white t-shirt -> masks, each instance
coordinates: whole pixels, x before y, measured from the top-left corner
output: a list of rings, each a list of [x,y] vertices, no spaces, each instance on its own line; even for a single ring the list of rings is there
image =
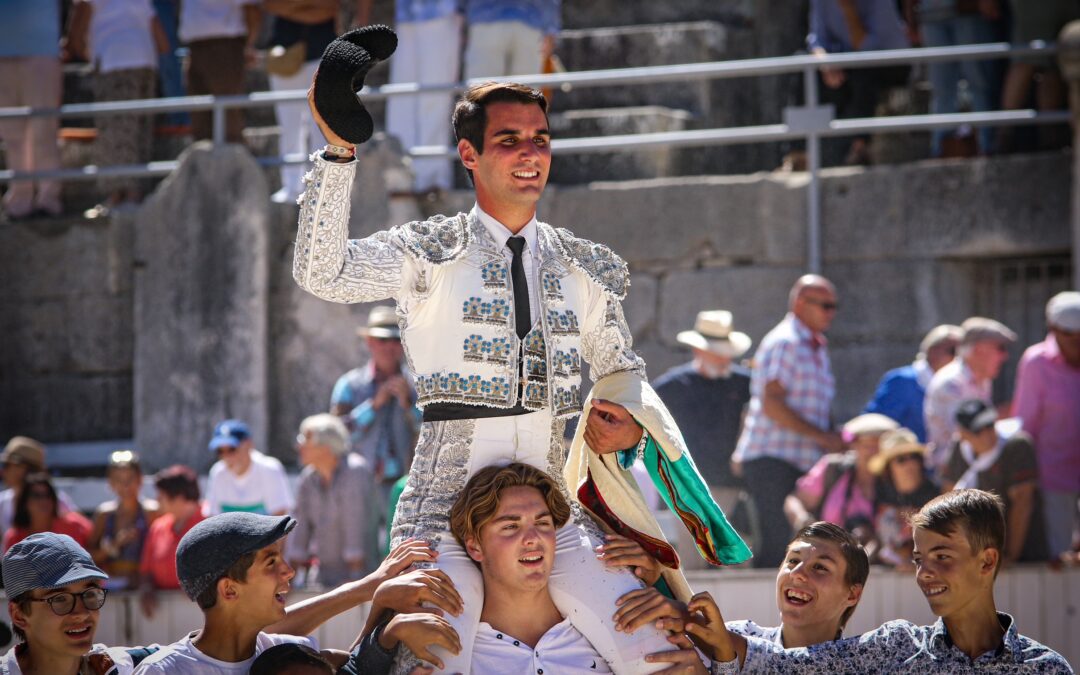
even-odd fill
[[[184,0],[181,4],[181,8],[178,33],[181,41],[186,42],[215,38],[224,38],[247,36],[247,27],[244,21],[243,6],[249,4],[255,4],[257,0]]]
[[[229,470],[223,461],[216,462],[210,470],[206,496],[208,516],[225,512],[242,511],[264,514],[271,514],[281,511],[290,512],[294,504],[284,469],[280,461],[251,449],[251,465],[243,475],[237,476]]]
[[[108,654],[115,668],[109,674],[122,675],[132,675],[134,668],[131,657],[124,647],[107,647],[103,644],[95,644],[87,654],[87,657],[98,654]],[[17,645],[0,657],[0,675],[23,675],[17,660]]]
[[[93,7],[89,29],[89,39],[92,57],[100,72],[139,68],[157,68],[158,57],[152,34],[151,23],[155,15],[150,0],[88,0]]]
[[[506,673],[568,675],[612,672],[606,662],[585,637],[565,619],[546,632],[534,648],[509,635],[498,632],[485,622],[480,622],[474,644],[472,662],[472,672],[476,675],[505,675]]]
[[[257,636],[254,656],[241,662],[226,662],[211,658],[196,648],[193,643],[193,637],[199,635],[197,631],[177,642],[162,649],[144,660],[134,671],[135,675],[155,675],[159,674],[178,675],[246,675],[252,663],[263,651],[279,644],[294,643],[305,644],[318,651],[318,644],[314,638],[279,634],[268,634],[261,631]]]

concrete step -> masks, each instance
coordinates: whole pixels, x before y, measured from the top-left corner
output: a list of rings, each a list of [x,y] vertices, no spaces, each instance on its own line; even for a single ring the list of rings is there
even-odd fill
[[[745,23],[753,18],[755,0],[677,0],[670,2],[635,2],[629,3],[624,0],[589,0],[564,2],[562,6],[563,25],[568,28],[587,28],[709,20],[730,23]]]
[[[552,132],[556,138],[571,138],[685,130],[692,121],[692,115],[686,111],[657,106],[636,107],[577,110],[552,115],[550,121]],[[613,152],[564,155],[557,155],[552,161],[551,182],[559,184],[577,184],[600,180],[623,180],[669,176],[676,174],[675,154],[671,148],[657,148],[630,153],[617,153]]]
[[[728,27],[718,22],[704,21],[650,26],[641,25],[595,29],[562,31],[559,36],[558,53],[568,70],[574,71],[705,62],[732,58],[738,38],[747,36],[747,31]],[[581,87],[555,95],[554,106],[560,110],[652,105],[688,110],[696,115],[709,117],[714,108],[713,83],[700,81],[602,87]]]

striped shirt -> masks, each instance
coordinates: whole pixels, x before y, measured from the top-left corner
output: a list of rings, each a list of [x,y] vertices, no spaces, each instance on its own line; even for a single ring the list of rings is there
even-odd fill
[[[743,462],[768,457],[786,461],[805,472],[809,470],[822,455],[823,450],[814,440],[782,427],[764,413],[763,402],[766,384],[771,381],[779,381],[786,393],[785,403],[806,422],[823,430],[830,428],[830,410],[835,391],[835,384],[824,336],[815,334],[790,312],[763,340],[757,352],[751,380],[751,400],[743,431],[732,459]]]

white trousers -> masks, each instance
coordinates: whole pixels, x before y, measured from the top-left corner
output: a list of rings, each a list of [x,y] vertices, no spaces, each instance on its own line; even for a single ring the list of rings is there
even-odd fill
[[[413,535],[433,542],[440,553],[436,566],[449,574],[465,603],[461,617],[446,616],[461,638],[462,652],[457,657],[441,651],[446,673],[471,673],[471,653],[483,605],[483,583],[479,569],[448,530],[447,521],[450,507],[468,478],[484,467],[516,461],[536,466],[552,475],[561,486],[565,452],[561,435],[564,424],[553,421],[548,411],[516,416],[423,424],[409,481],[402,495],[393,529],[394,544]],[[664,633],[648,625],[629,635],[614,630],[615,601],[625,593],[641,588],[643,583],[626,568],[608,569],[596,556],[595,547],[603,543],[601,532],[588,516],[575,509],[576,518],[558,531],[556,538],[556,558],[548,589],[557,608],[588,639],[616,674],[633,675],[661,670],[664,664],[646,664],[645,655],[672,649]]]
[[[324,139],[309,110],[307,100],[276,104],[274,108],[280,130],[279,143],[279,152],[283,155],[298,153],[308,153],[324,144]],[[306,90],[310,87],[320,61],[315,60],[304,63],[297,73],[289,76],[269,75],[271,91]],[[283,165],[280,170],[282,188],[277,199],[280,203],[294,202],[303,191],[302,177],[307,164]]]
[[[470,24],[464,64],[465,78],[496,77],[539,73],[542,66],[541,50],[544,36],[541,31],[516,21]]]
[[[395,27],[398,37],[398,47],[390,61],[390,82],[395,83],[445,84],[458,81],[460,66],[460,51],[462,38],[462,18],[459,14],[427,21],[402,23]],[[406,152],[414,146],[447,146],[451,140],[450,118],[453,98],[452,93],[426,93],[428,94],[393,96],[387,102],[386,131],[400,140]],[[418,190],[436,188],[449,189],[452,185],[452,165],[449,159],[413,159],[414,187]]]

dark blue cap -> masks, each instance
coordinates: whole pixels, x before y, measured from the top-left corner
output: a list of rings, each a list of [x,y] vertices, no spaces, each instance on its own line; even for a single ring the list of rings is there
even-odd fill
[[[248,426],[242,421],[235,419],[230,419],[222,422],[217,425],[214,430],[213,435],[208,445],[209,451],[215,452],[221,447],[236,447],[251,436]]]
[[[176,554],[177,572],[180,586],[192,600],[220,579],[235,562],[246,554],[257,551],[281,539],[296,526],[297,521],[289,516],[271,516],[242,512],[229,512],[210,517],[200,522],[184,535],[178,545]]]

